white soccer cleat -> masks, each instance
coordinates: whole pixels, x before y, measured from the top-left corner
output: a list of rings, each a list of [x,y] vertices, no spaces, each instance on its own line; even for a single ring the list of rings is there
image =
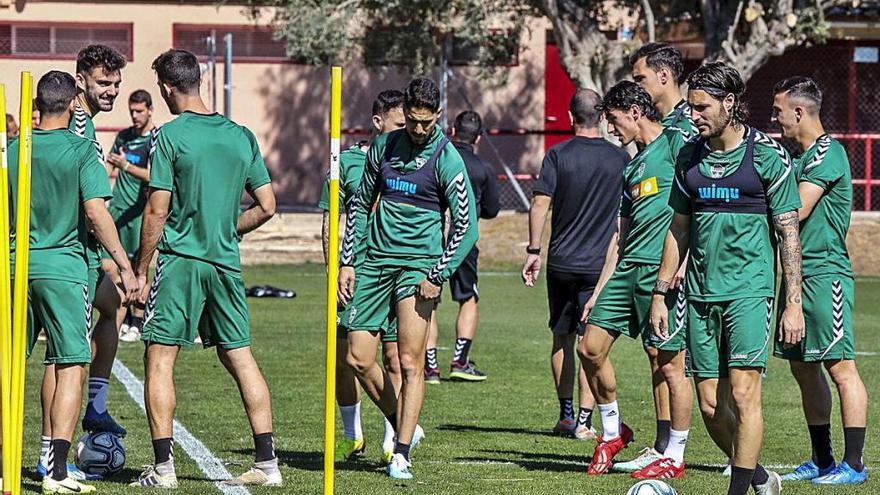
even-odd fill
[[[768,480],[765,484],[754,486],[754,488],[756,495],[778,495],[781,493],[782,481],[779,475],[775,472],[767,470],[769,476]]]
[[[266,486],[279,487],[283,485],[283,481],[281,473],[277,468],[277,463],[274,470],[264,469],[256,466],[239,476],[223,482],[224,485],[231,486]]]
[[[119,340],[123,342],[130,343],[138,342],[140,340],[141,334],[138,328],[133,326],[131,326],[120,332]]]
[[[69,477],[66,478],[60,481],[55,480],[50,476],[43,477],[42,486],[42,495],[63,494],[71,494],[94,493],[96,490],[95,486],[83,484]]]
[[[140,475],[137,480],[129,484],[129,487],[145,488],[178,489],[178,482],[175,471],[165,475],[159,474],[154,466],[150,465],[144,467],[144,471]]]
[[[649,465],[662,458],[662,457],[656,450],[651,447],[646,447],[640,451],[639,456],[631,461],[616,463],[611,466],[611,471],[632,473],[643,469]]]

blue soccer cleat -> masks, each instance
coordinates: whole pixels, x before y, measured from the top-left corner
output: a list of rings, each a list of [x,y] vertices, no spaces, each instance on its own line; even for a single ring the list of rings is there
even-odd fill
[[[102,479],[101,475],[87,474],[79,469],[75,464],[68,462],[67,465],[68,477],[78,481],[94,481]],[[42,458],[40,458],[37,463],[35,471],[36,471],[37,479],[41,480],[49,475],[48,469]]]
[[[410,470],[411,466],[410,462],[406,460],[402,454],[393,454],[391,461],[388,464],[386,468],[386,472],[391,479],[400,480],[408,480],[413,478],[413,475]]]
[[[861,472],[854,470],[846,461],[842,461],[839,465],[826,475],[813,479],[811,483],[824,485],[843,484],[854,485],[863,483],[867,481],[867,468],[864,466]]]
[[[818,467],[813,460],[808,460],[800,465],[791,473],[781,476],[782,481],[808,481],[829,474],[835,469],[836,465],[833,463],[829,466],[823,469]]]
[[[127,430],[118,424],[113,418],[107,410],[99,414],[90,403],[86,409],[82,422],[82,429],[87,432],[93,433],[98,432],[108,432],[120,437],[125,437],[127,434]]]

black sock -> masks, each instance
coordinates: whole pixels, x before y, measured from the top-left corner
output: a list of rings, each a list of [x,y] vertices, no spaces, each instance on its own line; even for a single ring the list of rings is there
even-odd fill
[[[435,370],[440,369],[437,360],[437,348],[427,348],[426,351],[425,358],[426,364],[426,368],[430,370]]]
[[[255,462],[260,462],[269,461],[275,458],[274,436],[272,432],[258,434],[253,436],[255,447]]]
[[[386,415],[386,418],[391,425],[395,432],[396,434],[397,430],[397,417],[396,413],[391,415]]]
[[[574,419],[573,402],[573,398],[559,398],[560,410],[559,417],[559,421],[562,421],[566,419]]]
[[[749,491],[755,471],[754,469],[743,468],[735,466],[732,466],[730,482],[727,495],[746,495]]]
[[[845,449],[844,460],[856,471],[861,472],[864,468],[862,457],[864,447],[866,427],[844,427],[844,433]]]
[[[396,442],[394,449],[394,454],[401,454],[409,462],[410,448],[410,444],[405,444],[400,442]]]
[[[160,438],[162,439],[153,440],[152,442],[154,453],[155,462],[157,465],[173,460],[173,438]]]
[[[472,339],[457,338],[456,340],[453,358],[453,362],[461,366],[465,366],[469,361],[469,351],[472,343]]]
[[[670,431],[671,427],[671,420],[656,420],[656,432],[654,448],[655,451],[661,454],[665,452],[669,442]]]
[[[50,443],[49,462],[47,466],[51,473],[52,479],[59,481],[66,479],[68,475],[67,468],[67,459],[71,443],[62,439],[53,439]]]
[[[580,407],[578,417],[578,426],[583,426],[587,428],[591,428],[592,424],[592,414],[593,410],[591,409]]]
[[[825,424],[821,425],[808,425],[809,433],[812,447],[813,459],[816,464],[820,469],[824,469],[828,467],[834,462],[830,432],[830,424]]]
[[[763,466],[757,463],[751,483],[752,486],[755,487],[762,485],[768,482],[769,478],[769,475]]]

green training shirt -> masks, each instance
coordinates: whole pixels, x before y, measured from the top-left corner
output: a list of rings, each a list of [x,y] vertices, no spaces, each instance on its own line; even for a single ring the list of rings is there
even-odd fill
[[[95,127],[92,118],[81,106],[77,105],[75,109],[74,115],[69,124],[68,129],[76,135],[87,139],[91,141],[94,151],[103,167],[104,162],[103,149],[97,140]],[[89,233],[87,245],[88,249],[88,263],[90,268],[97,268],[101,266],[101,247],[93,234]]]
[[[690,115],[690,108],[685,100],[681,100],[673,109],[670,113],[663,117],[660,122],[662,126],[667,128],[672,127],[679,129],[683,134],[685,141],[699,134],[699,132]]]
[[[251,191],[270,183],[270,178],[254,135],[247,129],[218,114],[199,114],[186,111],[170,122],[162,126],[157,136],[155,150],[151,159],[151,174],[150,187],[171,192],[170,210],[159,248],[159,252],[197,259],[234,272],[240,272],[237,226],[242,196],[245,190]]]
[[[109,181],[105,170],[98,158],[92,142],[77,136],[65,129],[49,130],[34,129],[31,171],[31,200],[29,278],[60,280],[86,284],[87,280],[87,264],[85,256],[85,245],[87,233],[83,202],[100,197],[103,201],[111,197]],[[12,258],[14,264],[15,222],[17,207],[18,158],[20,141],[16,139],[9,145],[9,181],[11,205],[10,217]]]
[[[670,205],[680,214],[690,215],[690,246],[686,285],[688,298],[697,301],[727,301],[747,297],[773,297],[775,280],[775,235],[769,217],[796,210],[801,207],[790,157],[781,145],[762,132],[756,131],[754,150],[754,168],[763,186],[768,208],[767,214],[719,212],[702,212],[692,215],[692,201],[686,188],[684,175],[697,146],[702,146],[699,172],[705,177],[713,177],[713,173],[721,172],[718,177],[728,177],[738,170],[747,148],[747,139],[734,149],[727,151],[710,151],[702,139],[692,140],[683,147],[677,158],[675,184],[670,194]]]
[[[846,244],[846,237],[850,222],[852,207],[852,193],[851,170],[846,151],[840,143],[826,134],[822,136],[814,143],[795,161],[797,173],[798,182],[808,182],[821,187],[824,191],[808,218],[800,224],[800,238],[802,246],[803,270],[803,277],[824,274],[839,274],[852,277],[852,269]]]
[[[360,145],[354,145],[340,154],[340,185],[339,189],[340,213],[345,212],[356,193],[362,177],[367,154]],[[330,208],[329,201],[329,175],[323,183],[322,192],[318,206],[321,210],[329,212]],[[356,256],[356,264],[363,260],[366,250],[364,242],[355,246]]]
[[[474,245],[478,237],[476,211],[471,186],[462,157],[449,142],[441,149],[431,174],[420,173],[445,137],[440,126],[435,126],[432,135],[425,144],[414,146],[404,128],[377,137],[370,147],[362,180],[357,193],[349,208],[341,260],[341,265],[353,266],[355,259],[355,246],[366,240],[366,260],[388,267],[426,269],[428,281],[439,285],[451,276]],[[444,247],[443,212],[448,206],[452,222],[449,238]],[[375,212],[368,211],[378,195],[379,199]],[[386,152],[386,146],[391,141],[394,147]],[[436,187],[436,197],[429,191]],[[388,177],[382,177],[383,169]],[[389,193],[379,195],[383,190]]]
[[[641,150],[624,169],[624,186],[619,216],[631,220],[621,261],[650,264],[660,264],[665,238],[674,212],[669,205],[669,197],[675,173],[675,160],[685,141],[682,131],[674,127],[668,127],[655,139]]]
[[[113,200],[110,204],[109,210],[117,224],[123,224],[141,215],[146,204],[146,192],[148,183],[139,179],[133,175],[120,169],[113,187]],[[118,133],[114,142],[111,153],[119,153],[121,149],[131,167],[148,168],[152,132],[148,132],[142,135],[137,133],[134,128],[130,127]]]

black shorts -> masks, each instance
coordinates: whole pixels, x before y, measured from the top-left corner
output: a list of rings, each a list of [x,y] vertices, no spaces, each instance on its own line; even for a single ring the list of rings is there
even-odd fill
[[[580,321],[585,303],[591,298],[599,278],[599,274],[584,274],[561,272],[553,270],[547,270],[547,285],[550,314],[549,325],[554,334],[567,335],[577,332],[581,337],[584,333],[586,326]]]
[[[452,295],[452,299],[458,302],[465,302],[473,298],[477,302],[479,301],[478,280],[478,274],[477,270],[479,251],[476,245],[464,259],[459,267],[450,278],[450,286]]]

